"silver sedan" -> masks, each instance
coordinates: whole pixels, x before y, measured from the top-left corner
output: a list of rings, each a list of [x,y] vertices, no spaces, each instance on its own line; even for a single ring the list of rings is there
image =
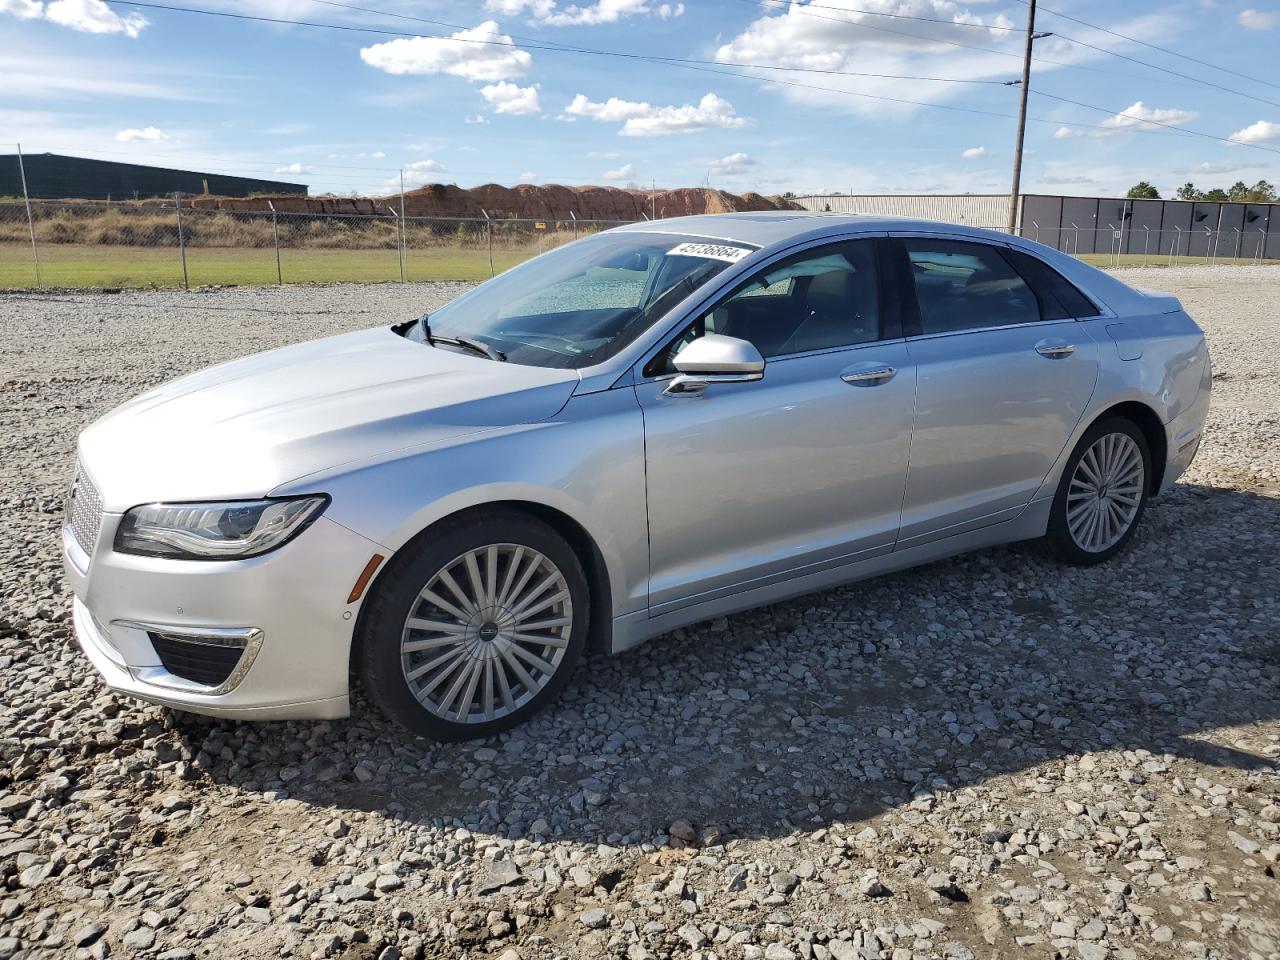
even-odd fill
[[[1148,502],[1175,481],[1195,456],[1209,404],[1211,365],[1202,333],[1173,296],[1133,289],[1078,261],[1020,238],[930,222],[836,215],[774,213],[696,217],[638,224],[595,235],[545,254],[478,287],[427,318],[270,351],[179,379],[124,404],[82,433],[63,540],[78,642],[112,689],[188,711],[244,719],[345,717],[353,675],[380,708],[413,732],[441,739],[476,738],[512,726],[556,697],[589,647],[616,653],[683,624],[999,543],[1037,539],[1068,564],[1105,562],[1132,539]]]

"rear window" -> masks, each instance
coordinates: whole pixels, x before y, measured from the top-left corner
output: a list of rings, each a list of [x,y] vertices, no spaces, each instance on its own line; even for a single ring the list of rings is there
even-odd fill
[[[1042,319],[1051,320],[1097,316],[1099,312],[1098,307],[1059,273],[1039,259],[1017,250],[1007,249],[1002,253],[1033,290],[1040,302]]]

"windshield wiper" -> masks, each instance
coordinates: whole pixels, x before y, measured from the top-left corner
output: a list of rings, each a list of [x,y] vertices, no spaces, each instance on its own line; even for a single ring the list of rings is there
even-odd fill
[[[431,345],[442,344],[464,348],[485,356],[494,361],[503,362],[507,360],[506,354],[489,345],[477,340],[467,338],[432,335],[429,324],[429,314],[423,314],[417,322],[422,332],[425,342]]]

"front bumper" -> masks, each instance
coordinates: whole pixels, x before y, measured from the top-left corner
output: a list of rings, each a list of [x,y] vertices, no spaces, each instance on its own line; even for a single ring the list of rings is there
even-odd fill
[[[285,547],[262,556],[238,561],[182,561],[118,554],[111,547],[121,515],[105,514],[91,553],[81,550],[69,526],[63,529],[63,565],[74,594],[73,617],[76,637],[84,652],[112,689],[130,696],[199,714],[240,719],[326,719],[346,716],[349,711],[349,655],[357,605],[345,603],[352,586],[372,554],[386,550],[323,516]],[[239,664],[220,685],[202,685],[169,673],[151,640],[152,629],[182,635],[218,634],[243,638],[245,647]]]

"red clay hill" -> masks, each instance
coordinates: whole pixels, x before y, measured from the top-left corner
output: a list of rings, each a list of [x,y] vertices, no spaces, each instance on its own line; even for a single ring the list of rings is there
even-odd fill
[[[659,217],[728,212],[800,209],[796,204],[781,198],[772,198],[753,193],[738,195],[706,188],[684,188],[656,192],[600,186],[520,185],[511,187],[489,184],[470,189],[445,184],[432,184],[404,193],[404,211],[409,216],[480,217],[485,213],[494,218],[568,219],[571,213],[581,220],[639,220],[653,212]],[[390,206],[399,212],[399,194],[385,197],[302,197],[290,196],[237,198],[189,197],[184,200],[194,208],[236,210],[266,210],[269,199],[279,212],[306,213],[386,214]]]

